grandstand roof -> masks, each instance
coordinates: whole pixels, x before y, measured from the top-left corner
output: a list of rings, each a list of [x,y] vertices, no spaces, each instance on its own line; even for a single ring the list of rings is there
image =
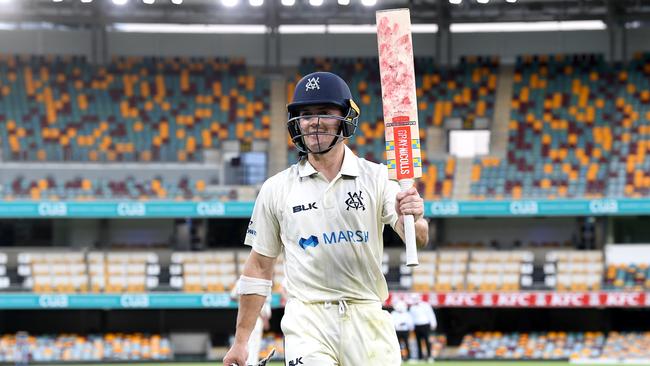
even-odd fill
[[[322,6],[312,7],[307,0],[297,0],[295,6],[282,6],[279,1],[266,1],[264,6],[256,7],[250,6],[246,0],[240,0],[238,5],[231,8],[224,7],[218,0],[185,0],[179,5],[172,4],[170,0],[157,0],[153,5],[146,5],[140,0],[129,0],[126,5],[117,6],[108,0],[96,0],[85,4],[77,0],[64,0],[55,3],[50,0],[21,0],[1,4],[0,22],[47,22],[75,26],[127,22],[150,23],[229,24],[264,24],[268,25],[293,24],[374,24],[374,10],[379,9],[407,7],[411,9],[413,23],[436,23],[441,24],[471,22],[540,21],[579,20],[593,20],[614,21],[620,23],[637,22],[636,26],[650,23],[650,2],[642,0],[521,0],[511,3],[501,0],[492,0],[483,5],[474,0],[464,0],[458,5],[450,4],[448,0],[379,0],[376,7],[364,7],[359,0],[351,0],[350,5],[341,6],[334,0],[326,0]]]

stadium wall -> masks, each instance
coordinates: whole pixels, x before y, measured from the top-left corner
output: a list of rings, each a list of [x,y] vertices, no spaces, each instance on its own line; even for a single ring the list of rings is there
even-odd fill
[[[53,30],[49,29],[33,30],[17,30],[0,30],[0,53],[12,54],[43,55],[47,54],[60,55],[83,55],[90,59],[92,50],[92,41],[91,32],[87,30]]]
[[[487,219],[469,218],[465,219],[455,219],[441,220],[445,240],[452,243],[474,243],[481,242],[488,244],[493,240],[497,241],[501,246],[507,248],[511,246],[515,240],[520,240],[523,245],[527,246],[532,242],[539,242],[542,237],[544,242],[554,242],[563,243],[571,240],[578,230],[575,218],[526,218],[506,220],[501,218]]]
[[[157,34],[109,32],[107,46],[109,55],[128,56],[138,55],[159,56],[197,56],[244,57],[250,66],[263,66],[265,61],[265,36],[260,34]],[[512,63],[517,55],[526,54],[571,53],[602,53],[609,58],[609,32],[605,30],[590,31],[485,33],[452,33],[452,62],[464,55],[498,55],[503,63]],[[376,38],[374,34],[285,34],[280,37],[281,66],[297,66],[302,57],[326,56],[333,57],[371,57],[377,55]],[[90,57],[92,50],[92,38],[90,30],[46,30],[0,30],[0,53],[17,54],[75,54]],[[628,57],[639,51],[650,51],[647,41],[650,37],[650,29],[627,29],[627,51]],[[436,34],[414,34],[414,48],[417,56],[435,56]],[[270,47],[270,60],[275,60],[275,47]],[[441,60],[447,60],[446,50],[443,46]]]

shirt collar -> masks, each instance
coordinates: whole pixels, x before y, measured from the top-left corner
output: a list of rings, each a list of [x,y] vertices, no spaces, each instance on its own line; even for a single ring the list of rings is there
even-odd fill
[[[346,144],[345,146],[345,150],[343,163],[341,169],[341,175],[352,176],[350,177],[355,177],[359,176],[359,167],[358,158]]]
[[[341,175],[355,177],[359,176],[359,172],[358,157],[351,151],[347,145],[344,145],[344,159],[340,171]],[[298,165],[299,175],[301,178],[310,176],[318,172],[313,167],[309,162],[307,158],[301,160]]]

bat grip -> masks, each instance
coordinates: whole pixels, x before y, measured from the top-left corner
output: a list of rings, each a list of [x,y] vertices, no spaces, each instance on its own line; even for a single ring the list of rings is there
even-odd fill
[[[419,264],[418,259],[416,241],[415,228],[414,215],[404,215],[404,237],[406,249],[406,265],[410,267],[416,266]],[[399,181],[400,188],[402,192],[406,191],[412,187],[414,182],[412,179],[404,179]]]

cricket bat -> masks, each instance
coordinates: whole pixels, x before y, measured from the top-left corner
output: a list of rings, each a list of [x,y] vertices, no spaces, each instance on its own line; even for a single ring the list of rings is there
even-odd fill
[[[410,14],[409,9],[392,9],[376,11],[378,47],[386,146],[387,164],[389,178],[398,181],[402,191],[407,190],[413,186],[415,178],[422,177],[422,164],[420,150],[413,49],[412,44]],[[414,217],[410,215],[404,215],[404,228],[406,251],[406,266],[414,266],[418,265]]]

